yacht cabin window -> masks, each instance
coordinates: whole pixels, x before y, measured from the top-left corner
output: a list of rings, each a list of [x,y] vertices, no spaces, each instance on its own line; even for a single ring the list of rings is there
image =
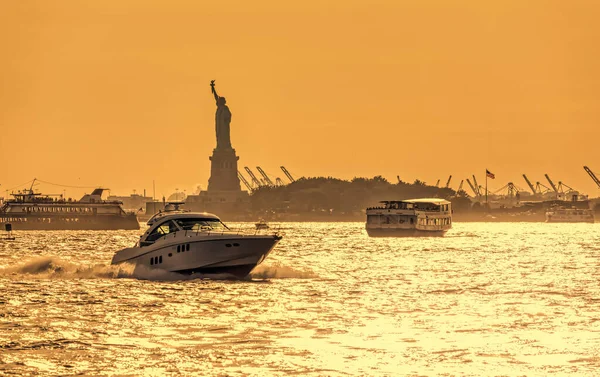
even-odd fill
[[[224,225],[221,221],[217,219],[203,218],[184,218],[175,220],[176,223],[184,230],[196,231],[209,230],[215,230],[219,231],[228,230],[227,226]]]
[[[151,241],[149,242],[155,241],[160,238],[167,234],[175,232],[179,230],[173,221],[168,221],[155,228],[147,238],[146,241]]]

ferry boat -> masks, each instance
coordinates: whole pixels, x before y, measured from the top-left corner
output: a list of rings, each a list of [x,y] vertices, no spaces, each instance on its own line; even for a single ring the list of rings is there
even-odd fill
[[[135,213],[128,213],[124,211],[119,201],[108,201],[102,200],[102,194],[107,189],[97,188],[90,194],[86,194],[79,201],[33,192],[33,183],[30,188],[11,195],[15,198],[6,200],[0,207],[0,224],[12,224],[12,229],[17,230],[115,230],[119,229],[130,230],[140,229],[140,226]]]
[[[595,219],[594,210],[587,208],[579,208],[573,207],[569,208],[565,207],[556,207],[549,209],[546,213],[546,222],[551,223],[594,223]]]
[[[200,274],[204,275],[225,274],[239,278],[243,278],[262,262],[282,238],[278,233],[266,234],[247,233],[232,231],[214,214],[181,210],[176,206],[173,210],[169,208],[153,216],[147,223],[149,227],[133,247],[120,250],[113,255],[112,264],[127,263],[146,266],[151,269],[159,269],[182,274]]]
[[[443,236],[452,226],[452,215],[451,202],[442,199],[434,198],[426,198],[424,199],[414,199],[398,201],[381,201],[381,206],[366,209],[367,220],[366,225],[366,230],[369,236]]]

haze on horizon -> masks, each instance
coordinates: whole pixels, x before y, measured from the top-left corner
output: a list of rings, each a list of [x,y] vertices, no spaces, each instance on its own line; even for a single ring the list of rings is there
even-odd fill
[[[526,173],[532,181],[544,182],[543,173],[595,197],[600,192],[582,168],[586,164],[599,174],[600,60],[598,48],[600,3],[589,1],[369,1],[306,1],[294,4],[271,0],[214,2],[178,1],[107,0],[103,2],[0,0],[0,36],[3,57],[0,61],[0,160],[2,167],[0,191],[35,178],[73,186],[103,185],[122,195],[145,189],[151,194],[154,179],[157,196],[167,195],[177,188],[190,192],[200,183],[205,189],[210,172],[209,156],[215,146],[214,121],[215,105],[208,86],[212,78],[232,111],[231,137],[242,166],[259,167],[285,180],[278,166],[284,165],[296,176],[330,176],[344,178],[381,175],[394,182],[397,174],[405,181],[445,182],[452,173],[454,189],[461,179],[476,174],[481,184],[487,167],[497,175],[489,188],[495,190],[510,181],[526,189],[521,174]]]

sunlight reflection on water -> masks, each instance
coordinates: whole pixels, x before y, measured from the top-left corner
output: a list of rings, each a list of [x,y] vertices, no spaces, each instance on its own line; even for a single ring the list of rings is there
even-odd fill
[[[598,280],[600,261],[600,224],[458,224],[444,238],[368,238],[362,223],[281,223],[286,235],[264,263],[255,270],[249,280],[236,281],[187,278],[165,272],[107,265],[115,250],[134,244],[139,232],[17,232],[17,240],[0,242],[0,374],[175,375],[400,375],[593,375],[600,365],[600,291]]]

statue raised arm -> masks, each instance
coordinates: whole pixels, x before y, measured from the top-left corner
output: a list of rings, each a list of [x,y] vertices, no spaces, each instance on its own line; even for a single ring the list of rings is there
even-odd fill
[[[215,89],[215,80],[211,80],[211,85],[210,83],[212,93],[213,93],[215,100],[217,103],[218,106],[218,99],[219,97]]]

